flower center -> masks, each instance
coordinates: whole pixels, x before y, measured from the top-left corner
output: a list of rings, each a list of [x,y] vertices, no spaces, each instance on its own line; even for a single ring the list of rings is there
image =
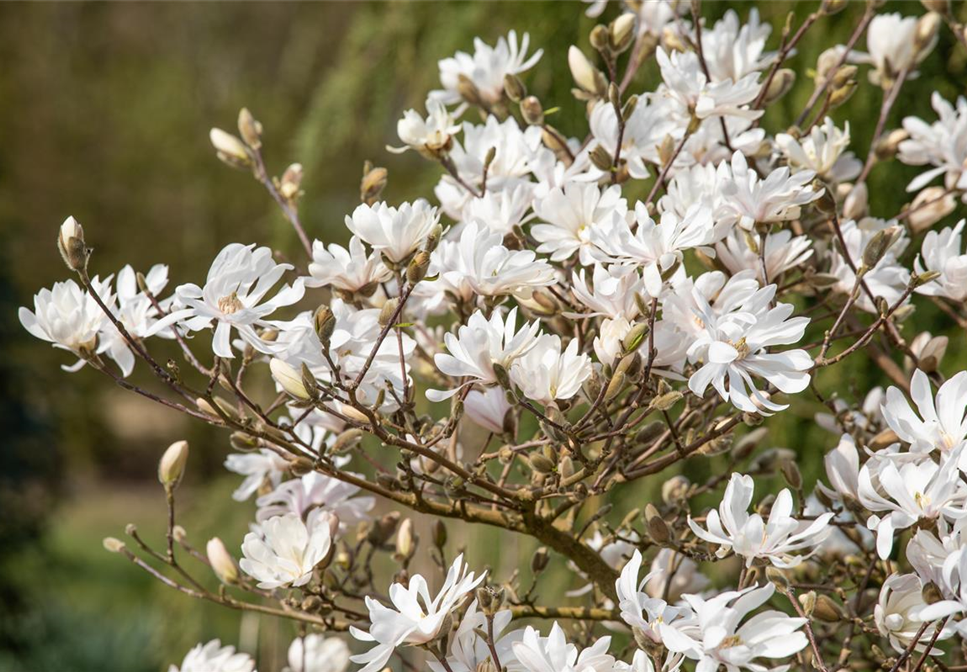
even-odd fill
[[[751,351],[744,336],[738,342],[734,343],[731,341],[727,341],[738,353],[736,360],[737,361],[744,359]]]
[[[236,292],[232,292],[230,295],[222,297],[218,301],[218,307],[221,312],[227,315],[233,314],[244,307],[238,298]]]

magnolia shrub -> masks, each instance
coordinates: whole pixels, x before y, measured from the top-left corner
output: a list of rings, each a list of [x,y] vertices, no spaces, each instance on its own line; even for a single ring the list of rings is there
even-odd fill
[[[61,227],[57,245],[74,277],[42,290],[19,316],[27,331],[76,357],[67,370],[89,367],[126,389],[231,433],[227,468],[243,477],[234,499],[256,498],[257,513],[245,540],[208,540],[205,554],[175,520],[175,491],[190,460],[187,443],[175,443],[159,462],[169,512],[166,546],[154,549],[130,527],[128,542],[108,538],[106,546],[187,596],[296,621],[304,634],[289,649],[289,671],[377,672],[389,665],[427,665],[433,672],[718,670],[965,669],[961,638],[967,629],[967,373],[940,370],[947,339],[916,332],[909,315],[931,302],[962,329],[967,325],[967,257],[962,248],[963,222],[929,231],[967,199],[967,102],[933,95],[934,116],[887,128],[890,112],[946,24],[964,44],[964,29],[943,0],[931,0],[920,18],[884,13],[870,0],[847,45],[831,45],[808,72],[813,90],[805,109],[774,137],[759,125],[765,110],[793,87],[797,73],[783,66],[804,35],[824,30],[845,2],[826,0],[798,26],[788,25],[776,39],[754,9],[703,22],[699,2],[627,2],[616,18],[590,32],[591,49],[571,45],[567,56],[577,98],[586,103],[588,132],[568,138],[524,82],[543,56],[514,33],[439,62],[441,89],[429,93],[425,114],[409,109],[398,123],[399,152],[413,150],[441,169],[432,198],[394,205],[379,201],[388,171],[367,164],[358,207],[345,218],[349,246],[310,240],[299,218],[301,166],[273,178],[262,159],[261,124],[242,109],[237,136],[215,128],[210,137],[220,160],[254,174],[293,225],[306,257],[280,264],[269,247],[232,242],[216,254],[206,279],[170,289],[167,266],[92,276],[88,233],[71,217]],[[770,419],[796,397],[813,398],[829,409],[815,420],[831,433],[823,483],[808,491],[790,450],[757,451]],[[449,555],[445,518],[533,537],[540,546],[526,575],[501,576]],[[893,384],[856,400],[843,390],[826,397],[812,383],[817,370],[869,358]],[[851,126],[835,112],[859,86],[878,88],[882,106],[865,159],[850,151]],[[912,202],[899,212],[884,212],[866,186],[870,172],[893,159],[923,169],[907,187]],[[180,670],[252,670],[255,661],[216,640],[188,651]],[[576,589],[555,600],[539,600],[533,582],[551,562],[571,569]],[[412,515],[432,520],[432,577],[409,572],[419,546]],[[636,71],[653,58],[662,79],[652,91],[637,91]],[[157,338],[174,341],[184,361],[163,363],[151,351]],[[705,480],[689,481],[687,466],[715,456],[717,469]],[[135,365],[149,368],[160,382],[151,390],[127,382]],[[756,478],[780,474],[790,486],[773,496],[756,487]],[[639,507],[618,517],[609,504],[623,489]],[[263,366],[276,384],[272,395],[249,380]],[[194,576],[210,569],[224,585],[214,593]],[[393,577],[373,570],[379,553],[398,567]]]

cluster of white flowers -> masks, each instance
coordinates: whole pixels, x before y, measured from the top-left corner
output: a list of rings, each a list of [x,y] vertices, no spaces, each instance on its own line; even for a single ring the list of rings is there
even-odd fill
[[[345,217],[347,246],[308,239],[296,212],[301,166],[269,179],[261,155],[261,126],[243,109],[238,137],[216,130],[210,136],[223,162],[254,170],[301,236],[309,262],[277,263],[270,248],[233,242],[217,253],[203,285],[181,284],[166,298],[167,266],[91,279],[84,230],[71,218],[62,225],[57,247],[78,277],[41,291],[19,317],[29,333],[71,353],[125,387],[158,398],[125,380],[142,359],[173,393],[163,403],[234,432],[226,467],[244,478],[232,496],[257,508],[238,563],[217,538],[208,543],[208,563],[225,585],[282,605],[266,610],[373,645],[352,657],[345,642],[309,634],[291,644],[288,671],[344,672],[350,661],[377,672],[408,648],[421,649],[434,672],[610,672],[787,670],[792,661],[826,671],[822,658],[878,633],[899,654],[893,672],[914,652],[939,656],[936,644],[967,630],[967,370],[945,379],[940,367],[949,339],[910,331],[918,304],[938,308],[962,329],[967,325],[967,255],[961,246],[965,220],[929,232],[967,198],[967,102],[933,97],[936,121],[907,117],[897,130],[883,128],[901,88],[933,50],[942,21],[957,25],[941,0],[921,17],[879,14],[871,1],[850,45],[866,30],[868,54],[837,45],[822,54],[812,74],[816,90],[798,125],[771,136],[759,124],[767,108],[790,90],[796,74],[783,66],[806,29],[845,8],[843,0],[825,0],[797,31],[784,30],[778,51],[766,50],[773,31],[752,8],[745,19],[731,9],[715,23],[690,15],[682,2],[632,2],[590,34],[595,57],[572,45],[567,56],[576,98],[587,103],[587,138],[562,135],[522,80],[544,55],[515,33],[439,62],[441,88],[428,94],[426,112],[406,111],[397,128],[402,147],[441,167],[434,201],[380,202],[387,171],[367,166],[358,207]],[[531,565],[536,576],[559,553],[582,583],[565,596],[583,603],[544,608],[519,580],[472,572],[462,553],[448,563],[442,522],[432,532],[442,587],[409,569],[419,537],[396,510],[376,517],[377,498],[429,517],[461,518],[532,536],[543,544]],[[815,423],[842,436],[824,460],[829,484],[807,489],[792,451],[777,448],[752,456],[766,429],[747,430],[809,397],[829,408]],[[857,86],[860,65],[882,91],[883,109],[866,162],[850,150],[856,130],[838,112]],[[816,372],[866,353],[895,385],[852,405],[847,390],[826,391]],[[902,213],[886,213],[865,185],[871,169],[892,157],[925,170],[907,186],[916,196]],[[661,497],[617,522],[583,507],[618,486],[654,474],[662,478]],[[253,671],[253,659],[215,641],[189,651],[180,670]],[[174,492],[188,451],[179,445],[159,471],[172,509],[167,558],[175,570]],[[174,340],[202,382],[153,358],[146,343],[154,336]],[[704,484],[661,473],[674,464],[726,454]],[[633,636],[628,662],[611,653],[611,636],[591,636],[595,620]],[[631,96],[638,66],[653,56],[661,82]],[[790,487],[753,504],[756,477],[781,475]],[[373,556],[388,551],[400,566],[391,583],[374,578]],[[738,580],[711,581],[704,565],[735,557]],[[251,391],[247,372],[260,366],[272,376],[274,395]],[[510,628],[517,616],[556,619],[549,628]],[[584,621],[580,643],[568,642],[567,619]],[[194,354],[194,344],[211,332],[211,355]],[[655,548],[649,573],[639,577],[645,554]],[[447,401],[449,414],[426,412]]]

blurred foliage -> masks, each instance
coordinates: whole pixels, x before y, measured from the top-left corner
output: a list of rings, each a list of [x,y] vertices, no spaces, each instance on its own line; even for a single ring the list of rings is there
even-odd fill
[[[199,547],[216,532],[232,547],[246,531],[253,505],[236,506],[228,496],[236,479],[220,468],[228,448],[226,437],[121,393],[89,369],[70,376],[59,369],[69,358],[26,336],[12,316],[17,305],[30,305],[33,292],[67,276],[52,244],[57,225],[70,213],[86,225],[97,271],[106,276],[128,262],[141,271],[161,262],[170,264],[172,285],[203,277],[213,256],[227,241],[260,242],[295,257],[299,242],[256,183],[216,162],[206,136],[211,125],[232,129],[239,106],[248,106],[265,125],[265,153],[271,169],[279,173],[293,160],[305,165],[303,214],[310,236],[338,242],[348,238],[341,220],[356,204],[363,160],[369,159],[391,171],[386,198],[393,202],[429,195],[440,173],[414,153],[390,155],[383,146],[396,143],[395,123],[406,108],[422,109],[425,92],[438,86],[436,61],[460,49],[471,52],[474,35],[491,43],[511,29],[531,34],[531,49],[544,48],[544,59],[524,78],[530,90],[561,110],[552,122],[568,134],[584,134],[584,106],[571,97],[565,50],[575,43],[590,53],[587,36],[595,21],[584,16],[582,4],[537,1],[524,3],[352,3],[4,4],[0,10],[0,166],[0,328],[6,356],[0,363],[0,414],[5,430],[0,469],[0,670],[156,670],[180,659],[194,642],[215,637],[259,651],[261,670],[274,670],[296,629],[268,618],[243,624],[238,614],[194,602],[166,588],[100,547],[103,536],[120,536],[127,522],[139,523],[146,538],[160,543],[164,503],[154,479],[156,459],[171,441],[187,437],[193,446],[189,475],[179,494],[192,543]],[[934,53],[907,85],[887,127],[910,114],[934,119],[928,98],[935,89],[949,99],[964,93],[965,55],[945,29]],[[798,86],[763,119],[769,131],[782,130],[812,92],[807,73],[823,48],[846,41],[864,8],[858,1],[811,30],[788,65],[799,73]],[[770,424],[769,444],[798,450],[808,486],[821,472],[821,457],[834,440],[811,421],[821,406],[805,394]],[[531,545],[494,529],[465,530],[453,522],[451,552],[465,544],[475,565],[490,564],[502,577],[521,566],[526,589]],[[870,181],[872,214],[888,217],[909,199],[904,187],[917,169],[893,163],[873,171]],[[816,383],[825,392],[853,398],[887,379],[866,359],[854,356],[846,367],[824,372]],[[864,157],[883,94],[865,83],[834,119],[850,120],[856,154]],[[790,10],[796,26],[817,3],[764,2],[757,5],[763,19],[775,26],[772,46]],[[553,563],[536,592],[550,596],[575,585],[563,563]],[[641,484],[616,504],[615,518],[657,496],[659,481]],[[965,368],[964,334],[951,330],[946,369]],[[752,3],[709,2],[704,11],[710,21],[734,7],[744,19]],[[702,477],[725,469],[723,456],[690,463],[690,476]],[[651,62],[640,71],[631,90],[653,90],[659,79]],[[920,328],[938,330],[948,323],[927,308],[915,317]],[[899,1],[882,10],[921,14],[920,4]],[[152,388],[145,370],[134,380]],[[160,358],[175,354],[162,342]],[[427,521],[417,522],[427,540]]]

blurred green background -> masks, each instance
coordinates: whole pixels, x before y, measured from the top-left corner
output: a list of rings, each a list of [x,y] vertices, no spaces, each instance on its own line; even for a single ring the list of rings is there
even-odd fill
[[[545,49],[543,60],[524,80],[547,104],[562,107],[554,123],[568,134],[584,135],[583,105],[571,98],[565,51],[571,43],[587,49],[587,33],[594,24],[579,2],[475,3],[188,3],[161,4],[90,3],[0,5],[0,283],[0,388],[3,435],[0,462],[0,669],[16,671],[157,670],[180,659],[191,645],[215,636],[258,649],[260,669],[274,671],[295,629],[271,619],[250,619],[176,595],[101,547],[101,539],[135,522],[148,540],[161,540],[164,502],[155,478],[155,462],[169,442],[187,437],[193,446],[188,477],[180,491],[182,519],[196,547],[217,532],[235,551],[252,513],[252,504],[234,505],[228,495],[239,479],[222,469],[228,439],[114,388],[89,369],[73,375],[58,370],[70,358],[25,334],[15,316],[38,289],[68,276],[53,246],[57,227],[68,214],[79,218],[95,251],[91,266],[103,276],[129,263],[141,271],[158,262],[170,264],[172,284],[201,280],[217,250],[230,241],[268,244],[295,258],[300,253],[297,240],[257,183],[217,162],[206,136],[211,125],[232,130],[238,109],[247,105],[264,124],[265,159],[277,174],[292,160],[305,164],[303,219],[311,237],[344,242],[343,217],[356,205],[363,160],[370,159],[391,171],[386,197],[391,203],[431,194],[439,172],[412,152],[399,156],[384,152],[404,108],[421,107],[426,92],[438,85],[436,60],[471,47],[476,34],[491,44],[511,28],[531,34],[531,46]],[[936,89],[949,99],[964,93],[965,55],[945,29],[936,50],[906,89],[889,121],[892,128],[908,113],[933,120],[928,94]],[[853,4],[812,31],[791,61],[800,78],[795,90],[768,113],[764,125],[774,132],[793,119],[812,89],[806,74],[823,48],[845,41],[864,7]],[[824,453],[835,441],[810,420],[820,407],[804,396],[771,424],[770,444],[799,450],[808,484],[817,478]],[[497,567],[503,576],[528,559],[534,547],[522,542],[488,530],[451,534],[467,546],[473,563]],[[893,215],[907,199],[904,187],[917,170],[896,164],[875,170],[870,181],[872,212],[881,216]],[[861,91],[833,117],[851,120],[855,153],[864,158],[882,95],[862,80]],[[868,360],[855,356],[846,369],[824,372],[819,386],[850,398],[885,379]],[[929,308],[916,315],[918,328],[952,336],[945,370],[963,369],[965,339]],[[800,21],[816,3],[759,2],[763,18],[780,27],[791,10]],[[642,483],[615,508],[614,520],[652,498],[658,483]],[[712,20],[734,5],[744,20],[751,3],[714,2],[704,8]],[[543,581],[540,592],[556,595],[569,574],[560,567]],[[642,69],[633,90],[652,90],[657,82],[653,63]],[[919,3],[903,1],[882,10],[921,15]],[[723,467],[715,458],[691,466],[700,477]],[[142,366],[134,380],[152,386]]]

